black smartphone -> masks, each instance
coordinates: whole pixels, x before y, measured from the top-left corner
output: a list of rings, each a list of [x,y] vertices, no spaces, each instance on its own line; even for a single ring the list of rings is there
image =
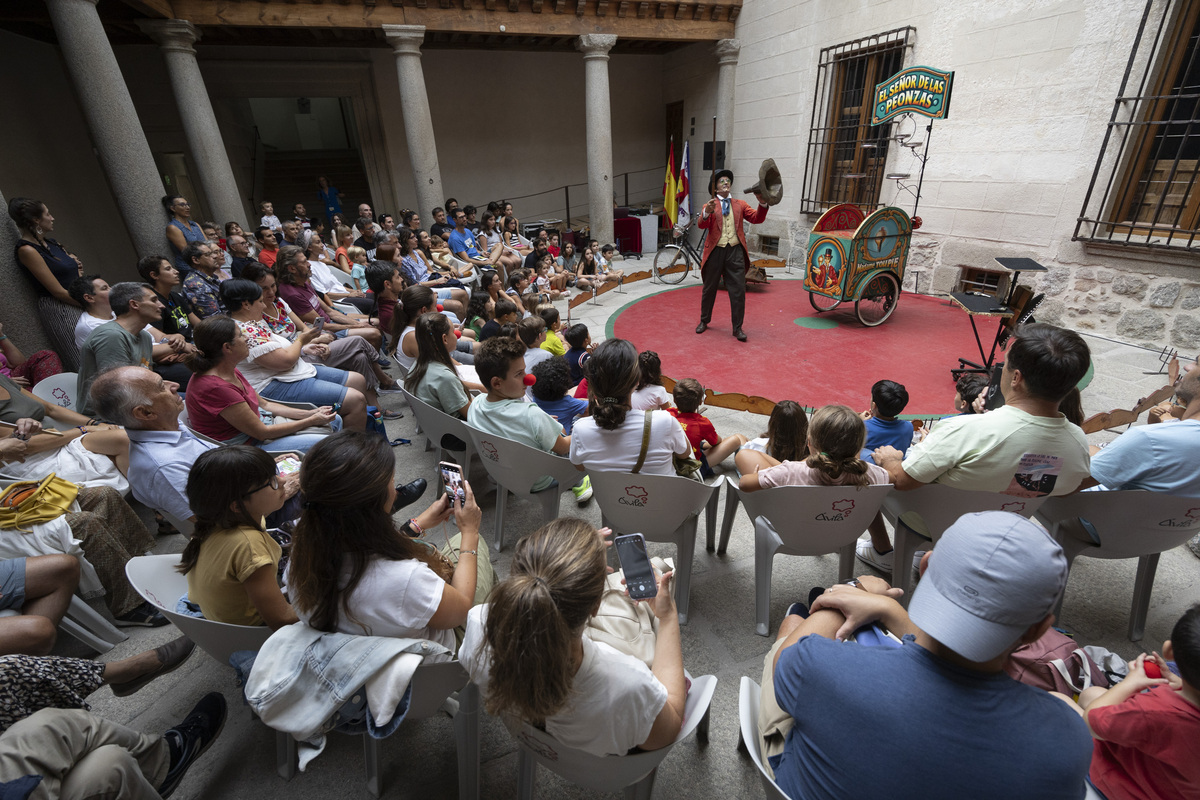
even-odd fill
[[[614,541],[629,597],[634,600],[653,599],[657,594],[657,581],[646,550],[645,539],[641,533],[616,536]]]
[[[466,498],[465,489],[463,483],[461,467],[457,463],[443,461],[438,463],[444,490],[451,498],[451,503],[456,497],[460,507],[465,507]]]

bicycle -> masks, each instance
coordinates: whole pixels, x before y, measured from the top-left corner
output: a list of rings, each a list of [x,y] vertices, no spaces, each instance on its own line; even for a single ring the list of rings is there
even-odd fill
[[[687,235],[695,223],[696,218],[693,214],[686,227],[674,226],[671,234],[679,243],[665,245],[656,255],[652,267],[652,276],[663,283],[677,284],[683,281],[692,270],[694,265],[698,272],[702,263],[701,253],[690,243]]]

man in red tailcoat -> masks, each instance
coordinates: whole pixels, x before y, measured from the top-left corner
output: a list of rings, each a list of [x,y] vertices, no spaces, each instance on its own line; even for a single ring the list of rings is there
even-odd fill
[[[767,208],[757,191],[758,208],[753,209],[743,200],[730,198],[733,174],[730,170],[720,170],[716,175],[716,196],[703,207],[699,227],[707,231],[703,249],[702,276],[704,282],[701,310],[701,320],[696,329],[697,334],[703,333],[709,325],[720,279],[724,277],[730,304],[733,335],[740,341],[745,342],[747,337],[742,328],[744,315],[746,272],[749,263],[743,221],[757,224],[766,220]]]

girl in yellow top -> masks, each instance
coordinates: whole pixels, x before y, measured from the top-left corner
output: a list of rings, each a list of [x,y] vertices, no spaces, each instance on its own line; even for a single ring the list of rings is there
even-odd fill
[[[190,470],[187,486],[188,500],[196,519],[194,532],[183,553],[179,570],[187,576],[189,601],[198,605],[207,619],[230,624],[265,625],[275,630],[299,620],[281,591],[276,577],[282,549],[266,532],[262,524],[265,516],[280,509],[288,496],[295,493],[295,477],[286,482],[276,473],[276,462],[268,453],[245,444],[212,449],[202,454]]]

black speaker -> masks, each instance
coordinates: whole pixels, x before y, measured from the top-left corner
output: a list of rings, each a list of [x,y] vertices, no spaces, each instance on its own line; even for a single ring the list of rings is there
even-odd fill
[[[716,141],[716,167],[713,166],[713,142],[705,141],[703,147],[703,161],[702,170],[709,171],[723,169],[726,167],[725,160],[725,141]]]

